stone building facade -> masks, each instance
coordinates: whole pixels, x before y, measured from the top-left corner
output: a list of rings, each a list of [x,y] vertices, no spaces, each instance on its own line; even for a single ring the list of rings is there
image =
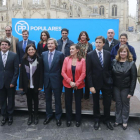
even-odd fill
[[[120,31],[125,31],[128,27],[128,0],[27,0],[29,1],[23,0],[6,0],[6,4],[4,6],[3,4],[3,0],[0,0],[0,36],[4,36],[4,27],[7,25],[11,25],[12,18],[90,18],[115,19],[119,19],[120,21]]]
[[[137,28],[137,32],[140,32],[140,0],[137,0],[137,7],[136,16]]]

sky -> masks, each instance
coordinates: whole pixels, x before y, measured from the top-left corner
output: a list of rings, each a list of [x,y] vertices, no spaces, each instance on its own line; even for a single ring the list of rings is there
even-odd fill
[[[136,16],[136,8],[137,0],[129,0],[129,15]]]
[[[134,16],[136,16],[136,8],[137,0],[129,0],[129,15]],[[5,2],[7,0],[4,0],[4,4]]]

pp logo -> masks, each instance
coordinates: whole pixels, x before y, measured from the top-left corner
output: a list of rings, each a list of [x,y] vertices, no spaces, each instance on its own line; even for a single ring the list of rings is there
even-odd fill
[[[28,30],[29,32],[29,26],[27,22],[23,21],[18,21],[15,26],[15,30],[17,34],[22,35],[22,31],[24,30]]]

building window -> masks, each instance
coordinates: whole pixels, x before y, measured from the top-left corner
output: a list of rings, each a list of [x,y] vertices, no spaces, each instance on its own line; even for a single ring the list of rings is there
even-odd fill
[[[93,13],[96,14],[98,13],[98,7],[94,6],[96,7],[93,7]]]
[[[100,6],[99,10],[99,14],[102,15],[104,15],[104,6]]]
[[[18,0],[18,5],[22,5],[22,0]]]
[[[67,4],[64,2],[62,5],[65,10],[67,8]]]
[[[33,0],[33,4],[39,4],[39,0]]]
[[[113,5],[112,8],[112,16],[117,16],[117,5]]]

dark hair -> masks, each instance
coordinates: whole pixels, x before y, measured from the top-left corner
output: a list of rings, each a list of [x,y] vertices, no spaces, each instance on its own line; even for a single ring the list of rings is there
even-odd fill
[[[77,44],[73,44],[69,47],[74,46],[75,46],[76,49],[79,50],[78,54],[77,52],[77,57],[80,62],[82,58],[80,51],[82,51],[80,50],[80,46]],[[70,58],[72,57],[70,56],[69,56]]]
[[[28,30],[24,30],[23,29],[22,34],[25,32],[27,32],[29,36],[29,31]]]
[[[8,43],[8,46],[10,46],[10,42],[8,40],[4,39],[0,40],[0,47],[2,42]]]
[[[38,57],[37,50],[34,44],[28,44],[26,47],[24,57],[23,55],[23,59],[27,59],[28,55],[28,53],[27,52],[30,47],[33,47],[36,51],[35,55]]]
[[[48,31],[42,31],[40,37],[40,43],[39,41],[40,45],[43,41],[42,38],[42,33],[45,33],[47,37],[47,38],[46,42],[50,37],[50,35]]]
[[[97,39],[101,39],[103,42],[104,44],[105,42],[105,38],[102,36],[98,36],[95,38],[95,42]]]
[[[126,33],[122,33],[120,36],[121,39],[121,36],[125,36],[128,40],[128,37]]]
[[[89,41],[90,39],[86,31],[81,31],[83,32],[80,32],[78,39],[79,42],[81,39],[82,34],[84,33],[86,36],[86,40]]]
[[[4,28],[7,29],[5,28],[10,27],[12,31],[12,27],[8,25]]]
[[[64,27],[61,31],[62,34],[63,31],[67,31],[65,32],[69,33],[69,30],[65,28]]]

